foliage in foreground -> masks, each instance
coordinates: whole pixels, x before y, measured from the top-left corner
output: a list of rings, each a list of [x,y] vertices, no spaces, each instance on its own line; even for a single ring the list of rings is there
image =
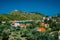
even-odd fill
[[[3,40],[23,40],[23,38],[27,39],[28,40],[59,40],[55,37],[57,36],[49,35],[49,32],[41,32],[34,30],[34,27],[33,29],[29,28],[24,28],[16,27],[18,28],[6,25],[0,25],[0,38]]]

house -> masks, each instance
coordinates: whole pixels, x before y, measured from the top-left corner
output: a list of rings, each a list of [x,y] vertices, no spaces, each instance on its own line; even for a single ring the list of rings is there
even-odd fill
[[[0,22],[2,23],[3,26],[6,22],[7,21],[5,21]]]
[[[60,20],[56,20],[56,24],[60,24]]]
[[[17,27],[18,25],[19,27],[19,23],[17,21],[13,21],[11,24],[11,26]]]
[[[26,20],[18,21],[14,20],[16,21],[9,21],[11,22],[11,26],[13,26],[17,27],[18,26],[23,27],[27,26],[24,24],[28,23],[32,23],[34,21],[32,20]]]
[[[46,32],[46,29],[42,27],[40,28],[41,27],[36,27],[37,31],[44,32]]]
[[[47,17],[43,17],[43,20],[47,19],[45,18]]]
[[[44,27],[47,28],[49,28],[49,24],[47,22]]]
[[[27,27],[25,26],[27,25],[23,24],[18,25],[22,28],[23,27]]]
[[[58,39],[60,40],[60,29],[58,32]]]
[[[2,24],[6,23],[6,21],[2,21]]]
[[[53,22],[56,22],[56,19],[52,19]]]
[[[47,23],[42,22],[41,25],[42,27],[49,28],[49,24]]]

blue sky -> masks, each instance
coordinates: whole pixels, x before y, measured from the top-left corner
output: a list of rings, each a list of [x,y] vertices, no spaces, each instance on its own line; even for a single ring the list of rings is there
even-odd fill
[[[0,13],[7,13],[12,11],[16,9],[19,10],[29,12],[39,12],[43,14],[51,16],[56,14],[59,13],[60,13],[60,0],[0,0]]]

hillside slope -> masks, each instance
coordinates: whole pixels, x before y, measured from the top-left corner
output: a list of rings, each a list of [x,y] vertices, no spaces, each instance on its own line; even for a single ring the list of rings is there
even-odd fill
[[[37,20],[38,18],[38,20],[42,18],[44,15],[40,13],[36,12],[24,12],[17,10],[15,10],[11,12],[6,14],[0,14],[0,20]]]

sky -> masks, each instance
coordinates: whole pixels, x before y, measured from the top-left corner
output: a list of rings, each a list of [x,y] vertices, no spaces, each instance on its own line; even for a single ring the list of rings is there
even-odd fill
[[[3,14],[8,13],[16,9],[17,10],[19,10],[27,12],[39,12],[45,15],[52,16],[58,13],[60,13],[60,0],[0,0],[0,14]]]

